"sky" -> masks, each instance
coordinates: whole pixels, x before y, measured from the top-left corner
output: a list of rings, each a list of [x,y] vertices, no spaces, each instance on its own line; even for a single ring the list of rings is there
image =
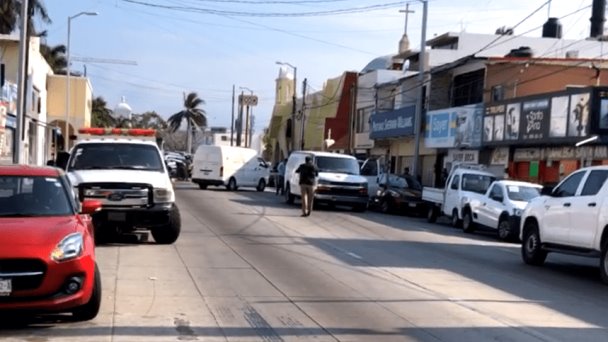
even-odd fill
[[[166,118],[182,109],[184,93],[195,92],[206,102],[204,106],[210,126],[230,127],[233,84],[238,94],[244,86],[258,96],[260,102],[254,109],[256,132],[268,126],[274,103],[275,83],[280,67],[274,62],[283,61],[297,67],[298,93],[302,90],[302,82],[306,77],[311,90],[322,90],[325,80],[339,76],[346,71],[359,71],[374,58],[397,53],[398,43],[404,31],[405,15],[399,12],[409,2],[408,35],[413,48],[420,48],[423,7],[420,0],[405,1],[391,0],[43,0],[53,23],[40,27],[48,31],[48,45],[67,44],[67,18],[83,11],[98,12],[98,16],[81,16],[71,21],[71,56],[119,60],[138,65],[72,61],[72,70],[85,71],[93,86],[93,95],[103,97],[112,110],[124,95],[135,114],[153,110]],[[549,16],[561,18],[564,39],[585,39],[589,33],[592,0],[553,0],[548,7],[545,0],[428,0],[427,38],[449,32],[493,33],[500,26],[515,27],[515,34],[540,37],[543,24]],[[330,15],[319,15],[328,11],[335,11]],[[340,9],[350,13],[335,14]],[[166,7],[188,8],[178,10]]]

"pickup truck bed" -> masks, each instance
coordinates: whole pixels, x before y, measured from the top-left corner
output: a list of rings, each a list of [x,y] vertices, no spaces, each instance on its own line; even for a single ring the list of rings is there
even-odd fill
[[[422,193],[422,197],[423,201],[425,201],[437,204],[442,204],[443,202],[445,189],[441,188],[424,187]]]

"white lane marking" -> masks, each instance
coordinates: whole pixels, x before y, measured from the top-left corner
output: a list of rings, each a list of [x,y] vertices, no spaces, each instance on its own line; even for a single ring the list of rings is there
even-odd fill
[[[347,252],[346,254],[354,258],[361,260],[362,258],[362,257],[352,252]]]

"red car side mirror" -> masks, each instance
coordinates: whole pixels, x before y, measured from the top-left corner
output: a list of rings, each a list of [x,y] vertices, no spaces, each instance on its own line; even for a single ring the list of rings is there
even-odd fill
[[[97,200],[84,200],[82,203],[81,209],[81,213],[84,214],[92,214],[102,209],[102,202]]]

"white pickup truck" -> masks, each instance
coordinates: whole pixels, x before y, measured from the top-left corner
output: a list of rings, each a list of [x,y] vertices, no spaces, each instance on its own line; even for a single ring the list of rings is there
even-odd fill
[[[502,240],[511,240],[519,235],[520,218],[523,210],[531,199],[540,196],[542,186],[537,184],[525,182],[509,180],[496,180],[489,188],[485,194],[471,194],[469,203],[464,206],[463,213],[463,220],[462,224],[464,232],[473,232],[477,226],[487,227],[496,230],[498,238]]]
[[[542,265],[549,252],[553,252],[600,258],[600,274],[603,281],[608,284],[608,181],[608,166],[595,166],[579,169],[571,174],[558,184],[555,188],[548,191],[543,191],[543,195],[531,201],[522,213],[520,237],[522,241],[522,258],[525,263],[533,265]]]
[[[447,178],[445,189],[438,188],[424,187],[422,193],[422,200],[428,204],[428,211],[427,218],[428,222],[435,222],[439,215],[444,215],[450,217],[454,227],[462,227],[463,210],[469,203],[472,197],[486,193],[489,187],[497,178],[493,173],[486,171],[484,165],[472,164],[455,164]]]

